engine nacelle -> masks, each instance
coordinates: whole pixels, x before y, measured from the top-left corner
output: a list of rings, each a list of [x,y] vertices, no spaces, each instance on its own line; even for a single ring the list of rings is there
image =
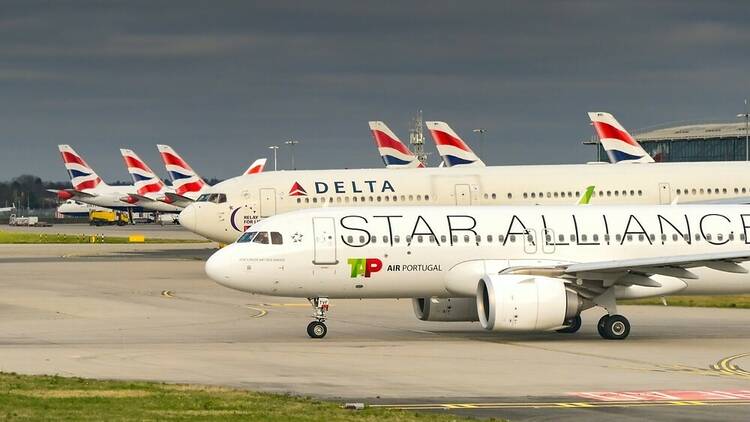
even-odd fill
[[[418,319],[425,321],[460,322],[473,322],[479,320],[477,309],[477,302],[475,298],[459,298],[437,299],[437,303],[433,302],[430,298],[416,298],[412,300],[415,314]]]
[[[583,306],[583,300],[576,292],[566,289],[564,282],[560,279],[540,276],[507,274],[509,275],[486,275],[478,282],[476,302],[480,322],[485,329],[493,331],[545,331],[561,328],[565,321],[579,314]]]

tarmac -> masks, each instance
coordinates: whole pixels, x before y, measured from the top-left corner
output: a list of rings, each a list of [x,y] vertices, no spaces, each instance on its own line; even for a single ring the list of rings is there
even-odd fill
[[[517,420],[544,419],[697,419],[745,420],[750,403],[750,353],[750,310],[649,306],[621,306],[620,311],[632,321],[631,337],[623,341],[601,340],[594,326],[602,312],[593,309],[583,313],[584,327],[576,334],[541,333],[529,334],[488,333],[476,323],[433,323],[416,320],[409,300],[333,300],[326,339],[310,340],[304,331],[312,311],[306,300],[248,295],[218,286],[203,273],[203,261],[211,254],[213,244],[81,245],[0,245],[0,370],[22,373],[218,385],[312,396],[342,402],[355,401],[380,406]]]

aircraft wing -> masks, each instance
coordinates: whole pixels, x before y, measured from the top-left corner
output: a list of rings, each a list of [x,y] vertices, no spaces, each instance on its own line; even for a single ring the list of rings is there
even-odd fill
[[[750,251],[734,251],[726,252],[636,259],[612,261],[604,261],[584,263],[577,263],[559,266],[563,277],[587,280],[602,280],[605,286],[618,284],[623,285],[638,285],[650,287],[661,287],[660,283],[650,278],[653,274],[688,279],[694,279],[699,278],[688,268],[706,267],[725,272],[738,273],[748,273],[747,269],[737,263],[741,262],[750,261]]]
[[[93,198],[97,196],[97,195],[77,190],[73,189],[65,189],[61,190],[51,189],[47,189],[47,191],[55,194],[59,196],[60,192],[64,192],[70,195],[68,199],[73,198]]]
[[[185,207],[193,203],[194,200],[185,196],[181,195],[171,192],[165,192],[164,194],[169,201],[170,204],[181,207]]]

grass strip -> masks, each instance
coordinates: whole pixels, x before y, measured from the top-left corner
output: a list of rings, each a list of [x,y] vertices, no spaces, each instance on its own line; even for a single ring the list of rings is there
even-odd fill
[[[697,307],[734,308],[741,308],[745,309],[750,308],[750,295],[727,295],[723,296],[675,296],[666,298],[668,306]],[[624,305],[658,305],[663,306],[661,298],[649,298],[647,299],[628,300],[620,302]]]
[[[72,244],[91,243],[122,244],[129,243],[129,237],[125,236],[99,236],[80,234],[44,233],[16,232],[0,231],[0,244]],[[207,243],[209,240],[195,239],[179,239],[157,238],[150,238],[146,237],[144,242],[138,243],[160,244],[189,243]]]

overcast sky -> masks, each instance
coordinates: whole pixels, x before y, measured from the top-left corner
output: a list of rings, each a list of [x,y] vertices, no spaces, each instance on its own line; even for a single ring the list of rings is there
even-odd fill
[[[270,155],[267,146],[292,138],[300,141],[297,153],[298,168],[381,167],[366,121],[383,120],[406,139],[409,119],[421,108],[426,119],[445,120],[476,149],[477,140],[470,130],[481,126],[488,129],[483,157],[488,164],[584,162],[593,158],[593,150],[579,143],[591,134],[586,111],[611,111],[630,129],[666,122],[708,118],[734,120],[750,90],[750,8],[745,1],[609,2],[482,2],[460,1],[367,2],[133,1],[115,2],[0,0],[0,181],[27,172],[57,181],[67,179],[55,145],[71,143],[106,180],[128,179],[118,148],[131,147],[163,175],[155,143],[171,144],[205,177],[230,178],[256,158]],[[288,152],[281,149],[279,164],[288,167]]]

